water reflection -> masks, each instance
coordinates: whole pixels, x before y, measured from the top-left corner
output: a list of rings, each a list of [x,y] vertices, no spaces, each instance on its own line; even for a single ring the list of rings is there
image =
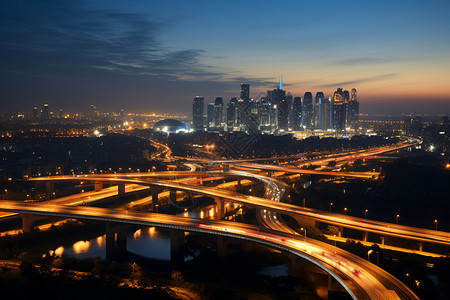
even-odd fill
[[[73,244],[73,249],[76,254],[84,253],[88,251],[91,243],[89,242],[91,241],[79,241]]]

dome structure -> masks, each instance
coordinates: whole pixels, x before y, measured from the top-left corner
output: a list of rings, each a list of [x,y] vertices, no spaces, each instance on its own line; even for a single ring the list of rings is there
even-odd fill
[[[189,131],[189,127],[187,125],[180,121],[173,119],[165,119],[160,121],[159,121],[153,126],[153,130],[156,132],[163,132],[168,134],[175,133],[183,132],[187,132]]]

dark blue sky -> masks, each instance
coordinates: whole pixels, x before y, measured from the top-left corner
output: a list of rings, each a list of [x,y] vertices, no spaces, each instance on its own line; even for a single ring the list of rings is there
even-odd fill
[[[125,108],[129,111],[190,112],[193,96],[202,95],[212,102],[216,96],[229,97],[238,95],[240,82],[251,83],[251,97],[258,97],[269,88],[274,88],[279,77],[283,76],[286,88],[295,96],[303,96],[304,91],[324,91],[328,97],[338,87],[358,89],[362,112],[407,112],[450,113],[450,37],[450,1],[285,1],[281,3],[274,1],[152,1],[139,0],[47,1],[1,0],[0,5],[0,97],[4,111],[31,110],[33,106],[49,103],[53,110],[61,108],[71,111],[87,109],[90,104],[95,104],[102,112]]]

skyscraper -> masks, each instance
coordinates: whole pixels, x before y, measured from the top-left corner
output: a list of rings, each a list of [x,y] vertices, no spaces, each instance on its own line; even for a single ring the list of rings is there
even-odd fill
[[[215,104],[213,103],[208,103],[207,106],[207,125],[208,129],[214,128],[215,126],[214,114],[215,110]]]
[[[250,89],[249,84],[245,84],[241,83],[240,88],[240,99],[245,100],[243,101],[248,101],[250,98]]]
[[[313,106],[314,108],[313,107],[314,128],[320,128],[319,123],[319,105],[320,99],[323,99],[324,97],[324,96],[323,92],[317,92],[315,97],[315,101]]]
[[[282,82],[280,79],[280,83],[276,89],[267,92],[267,98],[270,104],[271,103],[277,114],[277,127],[280,129],[288,130],[288,125],[289,109],[288,104],[286,100],[286,92],[282,88]]]
[[[234,98],[231,98],[227,106],[227,127],[229,131],[234,127],[236,123],[237,107],[237,98],[233,97]]]
[[[331,129],[331,99],[327,99],[323,97],[318,99],[319,100],[318,107],[318,122],[317,127],[320,129],[324,130]]]
[[[347,112],[348,110],[349,127],[353,128],[354,129],[358,128],[359,118],[359,103],[357,99],[357,92],[355,88],[352,88],[350,96],[350,100],[348,103],[348,107]]]
[[[293,111],[292,115],[292,119],[293,123],[292,124],[293,130],[297,131],[301,129],[302,109],[302,101],[301,97],[295,97],[293,103],[293,107],[292,111]]]
[[[193,129],[197,131],[203,130],[204,125],[203,124],[204,103],[204,97],[200,96],[196,96],[193,101]]]
[[[38,117],[38,111],[37,107],[34,107],[33,110],[33,118],[35,121]]]
[[[214,119],[215,127],[220,128],[223,121],[223,101],[222,97],[218,97],[215,99],[214,108]]]
[[[312,93],[310,92],[305,92],[303,100],[302,109],[303,109],[302,118],[302,123],[308,130],[314,129],[314,113],[313,102]]]
[[[288,104],[288,120],[289,128],[292,128],[293,126],[292,122],[293,124],[292,118],[293,116],[292,111],[292,107],[293,97],[291,93],[292,92],[288,92],[286,96],[287,106]]]
[[[333,122],[333,127],[337,132],[341,132],[345,130],[345,115],[346,117],[345,110],[344,93],[342,89],[343,88],[339,88],[334,92],[332,104],[333,110],[332,114]]]
[[[49,109],[48,104],[44,104],[44,107],[42,113],[41,118],[47,120],[45,119],[49,119]]]

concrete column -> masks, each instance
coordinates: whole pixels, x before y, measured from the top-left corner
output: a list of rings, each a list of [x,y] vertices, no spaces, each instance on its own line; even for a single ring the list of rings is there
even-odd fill
[[[34,222],[36,219],[36,217],[32,215],[28,214],[20,214],[20,215],[22,219],[22,228],[24,233],[26,233],[31,232],[34,228]]]
[[[222,164],[222,168],[223,172],[229,172],[230,170],[230,165],[228,164]]]
[[[217,215],[217,219],[222,219],[225,215],[225,207],[224,202],[223,200],[219,198],[215,198],[216,208]]]
[[[268,173],[268,177],[271,177],[273,172],[271,171],[266,172]]]
[[[171,230],[170,234],[171,240],[171,263],[174,265],[181,265],[184,261],[184,254],[182,250],[182,247],[184,244],[185,239],[184,232],[179,230]]]
[[[46,199],[48,200],[52,199],[54,191],[54,182],[50,181],[48,181],[44,184],[46,184]]]
[[[369,233],[370,232],[366,231],[364,233],[363,241],[367,242],[368,240]]]
[[[385,244],[385,238],[383,235],[381,238],[381,243],[383,247]]]
[[[101,182],[96,182],[94,183],[95,189],[94,189],[95,191],[96,192],[100,191],[103,187],[103,183]]]
[[[174,189],[170,189],[169,199],[170,203],[174,204],[175,206],[177,203],[177,197],[176,192],[178,192]]]
[[[152,206],[153,212],[158,212],[158,208],[157,207],[159,204],[159,194],[161,191],[162,190],[156,187],[152,187],[151,189],[152,197]]]
[[[419,242],[419,251],[423,251],[423,242]]]
[[[125,194],[125,183],[118,183],[118,194],[121,195]]]
[[[339,237],[343,237],[344,229],[344,227],[343,226],[339,226]]]

